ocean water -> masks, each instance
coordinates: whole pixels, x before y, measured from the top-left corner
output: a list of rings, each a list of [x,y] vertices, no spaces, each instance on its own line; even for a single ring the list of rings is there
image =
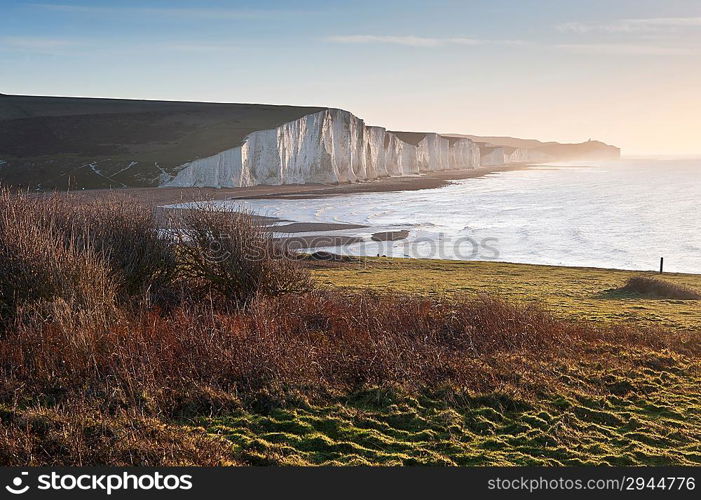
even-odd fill
[[[390,255],[400,257],[462,259],[645,270],[658,269],[660,256],[665,258],[665,271],[701,273],[701,228],[699,208],[701,201],[701,160],[631,160],[613,162],[553,164],[523,170],[498,173],[479,178],[461,180],[442,188],[416,191],[356,194],[301,200],[270,199],[248,201],[244,205],[258,213],[294,221],[366,224],[368,229],[336,231],[328,234],[354,235],[364,239],[361,243],[328,249],[338,253],[361,255]],[[370,240],[374,232],[408,230],[410,235],[404,241],[378,242]],[[222,208],[233,209],[242,203],[217,202]]]

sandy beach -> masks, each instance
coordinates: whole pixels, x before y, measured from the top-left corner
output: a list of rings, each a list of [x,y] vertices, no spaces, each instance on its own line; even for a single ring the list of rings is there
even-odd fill
[[[443,187],[456,180],[481,177],[496,173],[530,168],[534,166],[520,163],[499,166],[481,167],[470,170],[449,170],[413,176],[384,178],[373,181],[332,185],[307,184],[303,185],[263,185],[239,188],[131,188],[116,190],[107,190],[101,189],[77,191],[73,194],[90,198],[97,198],[116,193],[125,194],[151,206],[164,215],[174,210],[163,206],[173,204],[217,200],[292,199],[305,199],[327,197],[356,193],[411,191]],[[274,217],[255,215],[256,219],[264,226],[277,233],[288,234],[360,229],[368,226],[355,224],[291,221]],[[323,237],[317,236],[290,237],[297,246],[315,247],[345,245],[360,241],[356,237],[348,235],[338,235]],[[378,233],[374,236],[380,240],[402,239],[401,235],[390,235],[383,233]]]
[[[480,177],[495,173],[529,168],[531,165],[519,163],[490,167],[481,167],[470,170],[449,170],[412,176],[384,178],[373,181],[332,185],[309,184],[301,185],[262,185],[249,187],[235,188],[131,188],[116,190],[98,189],[73,192],[88,197],[101,197],[110,193],[122,193],[136,197],[139,201],[156,206],[197,201],[214,200],[237,200],[274,198],[297,199],[322,197],[355,193],[403,191],[411,191],[438,188],[449,184],[454,180]]]

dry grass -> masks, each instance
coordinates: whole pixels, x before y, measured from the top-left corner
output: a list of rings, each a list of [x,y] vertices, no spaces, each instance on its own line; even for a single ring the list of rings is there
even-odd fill
[[[519,305],[488,297],[427,298],[403,294],[309,290],[307,272],[285,254],[270,252],[270,241],[248,216],[224,216],[211,211],[192,212],[180,221],[189,238],[159,239],[152,217],[135,214],[122,202],[82,206],[54,198],[16,196],[0,192],[0,301],[5,322],[0,338],[0,464],[214,464],[227,462],[229,445],[199,431],[191,433],[172,424],[197,417],[229,415],[244,408],[267,412],[276,407],[321,402],[378,388],[419,397],[429,392],[447,402],[457,394],[509,394],[509,399],[537,400],[545,393],[565,393],[574,384],[596,392],[590,381],[563,381],[563,373],[584,373],[576,367],[594,365],[607,372],[628,373],[647,358],[651,367],[697,366],[701,349],[693,332],[676,332],[558,319],[536,305]],[[168,298],[166,308],[148,299],[156,287]]]
[[[21,325],[0,339],[0,402],[7,410],[0,418],[10,458],[0,458],[7,463],[24,463],[30,455],[33,463],[206,464],[224,460],[226,453],[220,442],[209,442],[205,435],[189,435],[167,423],[206,417],[225,417],[244,410],[266,414],[276,408],[303,408],[370,390],[419,396],[427,393],[447,403],[463,400],[461,394],[506,394],[505,402],[553,400],[555,393],[576,400],[572,390],[590,396],[636,390],[625,377],[612,379],[610,374],[657,371],[683,375],[682,366],[698,364],[700,346],[692,334],[613,327],[600,327],[558,320],[537,308],[514,306],[491,298],[441,300],[362,293],[345,295],[328,291],[270,297],[259,296],[245,308],[219,309],[197,302],[183,304],[166,315],[142,308],[136,316],[123,315],[109,325],[83,324],[78,327],[61,319]],[[26,425],[25,417],[37,414],[50,415],[49,430]],[[392,399],[379,398],[373,404],[384,409],[390,419]]]
[[[16,196],[0,190],[0,325],[7,324],[23,314],[41,313],[47,315],[65,309],[73,312],[88,311],[96,317],[106,313],[113,307],[115,298],[115,284],[105,261],[93,245],[79,238],[74,231],[65,231],[50,214],[52,205],[44,204],[25,196]]]
[[[78,331],[57,321],[20,326],[0,341],[0,370],[5,381],[4,398],[12,396],[12,387],[23,386],[26,394],[56,395],[56,401],[85,393],[86,388],[111,408],[137,408],[146,414],[175,416],[227,406],[227,394],[253,398],[262,393],[279,395],[296,390],[312,396],[357,390],[376,385],[400,386],[409,391],[445,386],[486,391],[500,389],[512,375],[514,358],[534,365],[548,360],[585,359],[598,348],[613,345],[698,356],[699,346],[686,334],[675,335],[624,328],[600,328],[557,320],[536,308],[515,306],[493,299],[439,301],[401,296],[346,295],[330,292],[317,292],[304,295],[258,298],[244,310],[218,311],[200,303],[182,307],[166,316],[147,311],[109,326],[84,326]]]

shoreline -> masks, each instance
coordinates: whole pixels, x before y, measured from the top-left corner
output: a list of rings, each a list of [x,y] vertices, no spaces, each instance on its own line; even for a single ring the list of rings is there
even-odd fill
[[[359,193],[409,191],[440,188],[449,185],[452,181],[483,177],[494,173],[521,170],[533,167],[535,165],[518,163],[492,167],[480,167],[468,170],[448,170],[421,174],[414,176],[388,177],[364,182],[333,185],[309,185],[309,189],[302,185],[274,186],[279,188],[288,187],[294,187],[299,189],[287,189],[269,193],[244,193],[229,199],[262,199],[271,198],[294,199],[305,199]]]
[[[496,173],[528,169],[536,164],[516,163],[497,166],[488,166],[467,170],[448,170],[412,176],[390,177],[364,182],[326,185],[320,184],[261,185],[248,187],[230,188],[197,187],[175,188],[164,188],[160,187],[148,188],[127,188],[115,190],[103,189],[76,191],[71,193],[88,197],[99,197],[108,194],[121,193],[126,194],[155,207],[180,203],[204,201],[263,199],[307,199],[359,193],[407,191],[439,188],[448,185],[453,181],[471,178],[477,178]]]
[[[134,188],[124,190],[153,205],[155,209],[161,211],[173,210],[162,205],[191,201],[248,200],[283,199],[290,200],[299,199],[326,198],[349,194],[408,191],[439,188],[448,185],[457,180],[482,177],[496,173],[534,168],[534,164],[517,163],[498,166],[488,166],[467,170],[449,170],[413,176],[389,177],[364,182],[329,185],[264,185],[241,188]],[[336,247],[363,241],[353,235],[344,234],[326,235],[322,233],[346,230],[370,228],[369,226],[346,223],[332,223],[301,221],[292,221],[287,219],[267,216],[257,216],[262,224],[270,231],[290,235],[282,238],[298,245],[308,245],[309,249],[332,246]],[[383,240],[387,237],[386,232],[375,232],[371,237]],[[295,233],[321,233],[307,236],[294,236]],[[186,195],[196,195],[196,199],[188,199]],[[172,196],[178,197],[175,201],[167,202]],[[143,193],[134,191],[144,189]],[[405,235],[396,239],[405,239]]]

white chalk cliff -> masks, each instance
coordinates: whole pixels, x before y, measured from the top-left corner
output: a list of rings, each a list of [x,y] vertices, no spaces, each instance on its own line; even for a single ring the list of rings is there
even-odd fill
[[[185,163],[172,178],[160,184],[167,187],[242,187],[263,184],[271,185],[317,183],[328,184],[364,181],[384,177],[399,176],[454,169],[472,169],[480,166],[480,150],[477,144],[468,138],[445,137],[434,133],[418,134],[424,137],[416,144],[403,141],[398,135],[381,127],[365,125],[364,121],[349,112],[338,109],[326,109],[283,124],[274,129],[255,131],[247,136],[241,145],[208,157]]]

